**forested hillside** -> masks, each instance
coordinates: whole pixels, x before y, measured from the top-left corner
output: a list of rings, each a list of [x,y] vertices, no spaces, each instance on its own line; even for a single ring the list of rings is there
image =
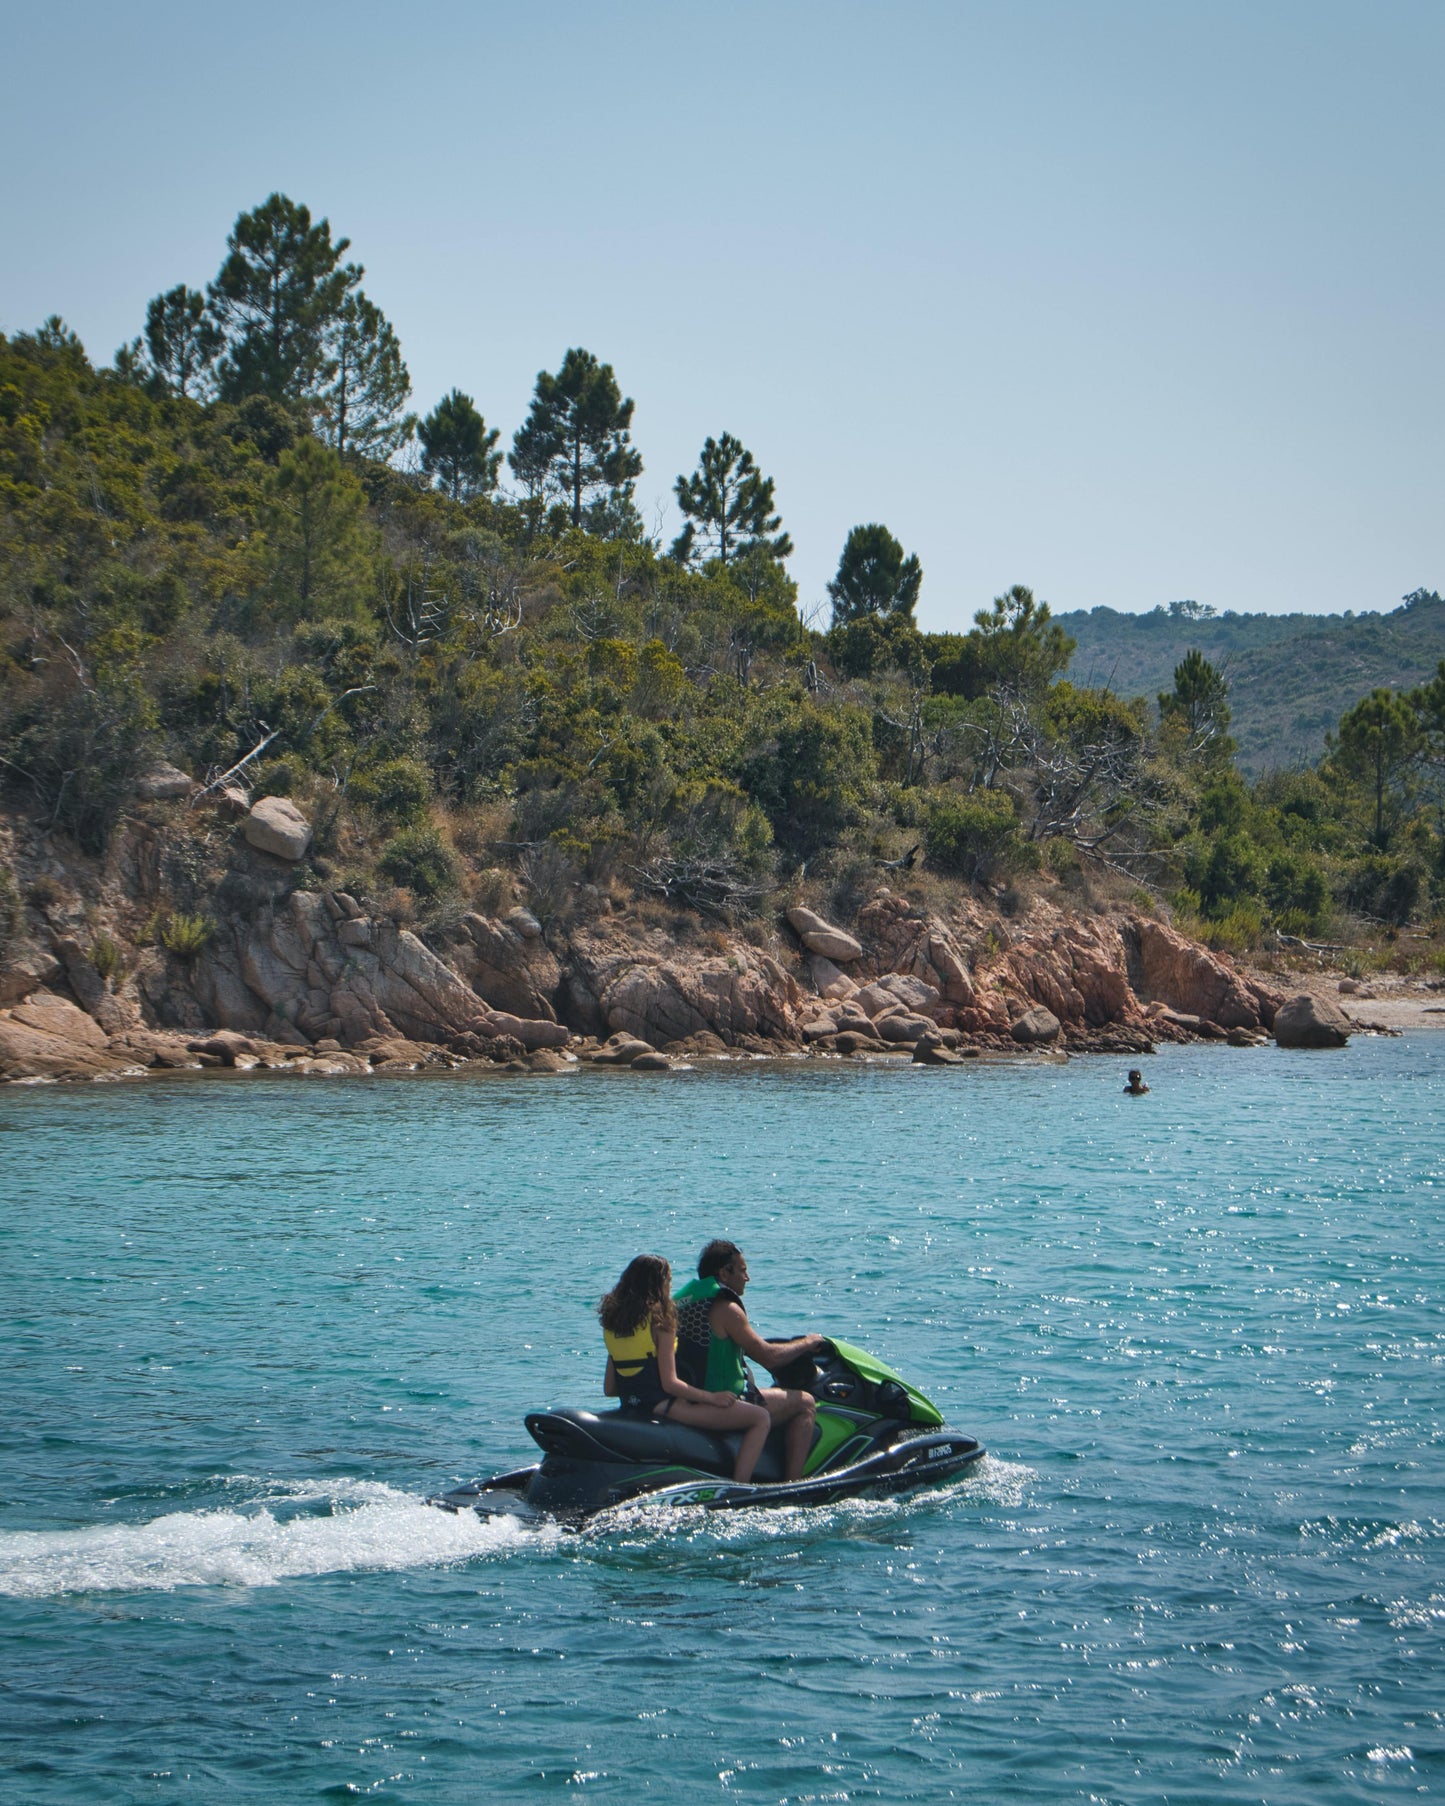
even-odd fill
[[[1195,604],[1175,603],[1137,616],[1102,607],[1055,617],[1077,643],[1071,673],[1078,682],[1104,684],[1123,694],[1153,695],[1170,684],[1174,667],[1191,647],[1200,649],[1227,677],[1240,767],[1251,774],[1315,764],[1324,752],[1326,736],[1352,704],[1375,687],[1403,690],[1429,681],[1445,651],[1445,599],[1421,588],[1388,613],[1333,616],[1214,613]]]
[[[424,419],[411,415],[403,350],[326,221],[278,195],[236,221],[214,282],[158,294],[138,339],[100,368],[59,319],[0,342],[0,777],[8,803],[44,831],[99,853],[158,758],[210,786],[293,796],[318,827],[301,883],[330,882],[422,924],[442,922],[503,874],[545,919],[610,890],[649,894],[716,920],[748,921],[803,879],[856,901],[887,870],[909,883],[1057,884],[1086,902],[1096,879],[1149,890],[1221,944],[1248,945],[1275,927],[1300,935],[1361,918],[1400,923],[1437,909],[1442,877],[1445,672],[1421,662],[1441,602],[1420,597],[1391,621],[1412,633],[1410,690],[1334,691],[1348,705],[1319,767],[1248,784],[1234,766],[1232,665],[1277,654],[1307,688],[1339,626],[1263,646],[1228,617],[1102,622],[1089,650],[1021,584],[997,597],[967,634],[922,634],[913,619],[924,571],[883,524],[860,522],[841,548],[827,631],[805,625],[786,563],[792,549],[772,481],[726,422],[699,421],[699,463],[674,484],[686,529],[669,548],[647,539],[632,498],[642,466],[631,400],[611,366],[584,348],[561,349],[506,449],[474,398],[454,388]],[[0,869],[0,937],[25,900]],[[1154,665],[1124,663],[1130,631],[1156,645]]]

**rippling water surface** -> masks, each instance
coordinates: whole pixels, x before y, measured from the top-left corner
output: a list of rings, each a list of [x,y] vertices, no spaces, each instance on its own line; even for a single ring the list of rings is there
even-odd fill
[[[1322,1055],[1199,1049],[1150,1061],[1151,1097],[1127,1100],[1114,1060],[946,1071],[745,1065],[659,1077],[593,1072],[548,1080],[186,1081],[0,1093],[0,1628],[0,1765],[13,1801],[708,1799],[747,1801],[1329,1802],[1429,1797],[1445,1780],[1445,1502],[1441,1442],[1445,1037],[1415,1036]],[[577,1534],[438,1514],[425,1493],[529,1458],[524,1409],[596,1398],[603,1358],[590,1306],[630,1253],[652,1248],[683,1268],[715,1232],[743,1242],[755,1277],[748,1304],[763,1333],[831,1329],[897,1364],[992,1452],[975,1478],[914,1499],[716,1517],[633,1514]]]

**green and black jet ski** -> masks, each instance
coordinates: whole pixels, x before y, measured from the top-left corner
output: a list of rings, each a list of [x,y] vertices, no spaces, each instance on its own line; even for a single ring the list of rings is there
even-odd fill
[[[538,1464],[453,1490],[429,1502],[452,1511],[471,1509],[490,1516],[522,1507],[563,1518],[582,1517],[641,1498],[663,1505],[699,1505],[709,1509],[825,1503],[849,1496],[900,1492],[954,1478],[986,1453],[978,1439],[944,1428],[942,1416],[931,1402],[881,1361],[846,1343],[831,1340],[825,1354],[793,1363],[773,1376],[777,1384],[811,1391],[817,1402],[817,1430],[801,1481],[783,1482],[785,1425],[772,1430],[751,1481],[741,1484],[730,1479],[741,1438],[617,1411],[560,1408],[528,1414],[524,1424],[544,1455]]]

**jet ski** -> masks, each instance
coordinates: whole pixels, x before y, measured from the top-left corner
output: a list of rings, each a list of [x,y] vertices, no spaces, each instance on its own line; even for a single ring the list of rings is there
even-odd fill
[[[849,1496],[896,1493],[953,1479],[986,1453],[979,1440],[944,1427],[942,1415],[928,1399],[880,1360],[844,1342],[831,1339],[824,1354],[792,1363],[772,1376],[779,1385],[811,1391],[817,1402],[815,1437],[801,1480],[784,1482],[784,1425],[772,1430],[749,1483],[731,1480],[742,1435],[722,1434],[615,1410],[599,1412],[567,1407],[529,1413],[524,1425],[544,1454],[540,1463],[449,1491],[428,1502],[452,1512],[471,1510],[487,1516],[527,1511],[574,1520],[646,1497],[653,1504],[722,1510],[761,1506],[825,1504]]]

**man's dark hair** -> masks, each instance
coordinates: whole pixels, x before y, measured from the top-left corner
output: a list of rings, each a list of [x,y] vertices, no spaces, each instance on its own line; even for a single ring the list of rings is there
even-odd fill
[[[716,1278],[722,1269],[730,1264],[742,1252],[734,1242],[719,1239],[708,1242],[698,1259],[698,1279]]]

